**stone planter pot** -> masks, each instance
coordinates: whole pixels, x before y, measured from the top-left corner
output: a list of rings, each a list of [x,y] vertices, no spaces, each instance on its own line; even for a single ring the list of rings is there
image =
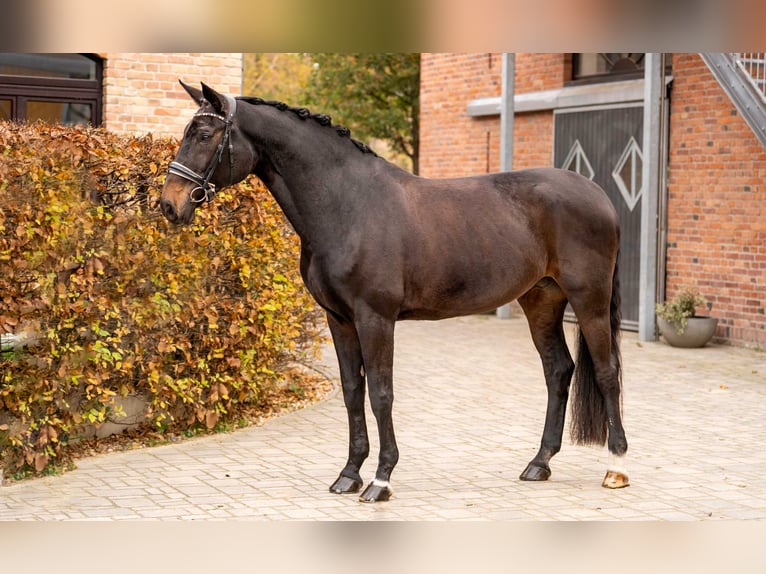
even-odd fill
[[[675,323],[671,323],[658,316],[657,321],[660,332],[668,344],[675,347],[694,348],[703,347],[709,342],[716,330],[718,319],[713,317],[703,316],[697,316],[688,318],[686,328],[682,334],[678,334]]]

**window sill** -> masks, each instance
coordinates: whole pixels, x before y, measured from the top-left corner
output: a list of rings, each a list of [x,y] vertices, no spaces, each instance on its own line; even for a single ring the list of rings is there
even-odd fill
[[[514,95],[514,113],[547,111],[568,108],[605,105],[643,101],[644,95],[644,79],[639,79],[625,81],[569,86],[558,89],[524,93],[518,93]],[[499,115],[501,110],[501,97],[480,98],[470,101],[467,106],[467,116],[472,117],[478,117]],[[672,76],[666,76],[666,86],[672,82]]]

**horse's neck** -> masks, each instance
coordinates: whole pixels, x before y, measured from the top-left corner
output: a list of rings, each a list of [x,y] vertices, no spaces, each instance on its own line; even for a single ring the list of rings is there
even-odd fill
[[[365,207],[363,192],[352,198],[352,194],[359,191],[359,186],[350,181],[337,178],[335,174],[317,171],[316,173],[308,172],[294,177],[277,175],[264,181],[302,241],[304,245],[325,246],[331,250],[336,241],[342,241],[345,235],[359,218],[357,213]],[[336,185],[329,183],[338,181]]]
[[[338,136],[327,127],[298,125],[297,131],[293,122],[293,129],[288,129],[283,126],[262,126],[252,136],[254,145],[262,157],[267,158],[255,172],[265,183],[302,241],[314,244],[327,244],[338,238],[355,219],[356,210],[363,209],[365,195],[374,191],[369,188],[381,160],[355,149],[350,141],[335,141],[316,137],[316,130],[328,130],[328,136]],[[258,132],[269,133],[270,142],[261,141]],[[278,115],[284,113],[275,110],[277,121],[289,122],[289,118],[283,118]],[[272,147],[284,150],[277,154],[271,152]],[[272,139],[281,135],[283,139],[279,142]],[[271,113],[265,119],[274,119],[275,114]],[[306,128],[306,134],[300,134],[301,128]],[[339,147],[348,144],[349,150]]]
[[[303,242],[311,240],[317,233],[316,226],[312,221],[310,211],[305,208],[300,202],[296,204],[294,197],[295,193],[290,188],[281,175],[274,174],[270,177],[266,174],[259,176],[264,182],[284,213],[290,223]]]

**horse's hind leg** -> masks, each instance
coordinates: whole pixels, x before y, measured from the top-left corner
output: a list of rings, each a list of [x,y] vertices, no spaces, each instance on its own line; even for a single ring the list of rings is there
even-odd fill
[[[602,486],[609,488],[620,488],[630,485],[624,461],[628,446],[622,422],[621,403],[621,364],[619,346],[620,306],[618,277],[616,267],[611,284],[585,290],[568,290],[569,299],[579,323],[577,367],[575,377],[572,416],[572,436],[577,444],[602,444],[607,441],[610,455],[609,466]],[[608,295],[611,290],[611,301]]]
[[[610,339],[609,315],[602,315],[593,317],[578,317],[580,328],[578,359],[578,370],[576,376],[578,391],[574,403],[572,426],[575,441],[582,444],[603,444],[602,431],[605,427],[609,454],[609,464],[602,486],[609,488],[621,488],[629,485],[629,480],[624,461],[628,446],[622,422],[621,403],[621,387],[618,356]]]
[[[364,404],[365,392],[361,350],[358,336],[353,323],[336,318],[328,312],[327,316],[339,364],[344,401],[347,410],[349,426],[349,451],[347,463],[337,480],[329,487],[331,492],[341,494],[358,492],[363,484],[359,471],[362,464],[369,454],[369,444],[365,416]]]
[[[570,381],[575,367],[566,344],[562,323],[567,300],[560,288],[551,278],[545,278],[518,300],[527,316],[533,341],[542,361],[548,394],[548,400],[543,434],[539,451],[520,476],[520,480],[537,481],[547,480],[551,474],[549,461],[561,448]]]

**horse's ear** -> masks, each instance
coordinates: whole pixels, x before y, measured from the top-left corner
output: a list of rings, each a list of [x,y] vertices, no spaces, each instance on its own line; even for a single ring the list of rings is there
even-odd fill
[[[187,84],[179,79],[179,82],[192,99],[199,105],[201,106],[205,98],[203,94],[202,90],[193,87]]]
[[[208,86],[204,82],[201,84],[204,97],[213,107],[216,113],[224,116],[228,110],[226,110],[227,105],[226,98]]]

